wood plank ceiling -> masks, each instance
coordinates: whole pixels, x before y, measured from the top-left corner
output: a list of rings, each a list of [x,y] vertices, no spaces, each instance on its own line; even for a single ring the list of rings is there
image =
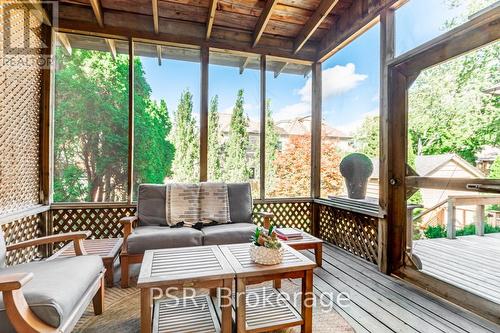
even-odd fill
[[[258,54],[264,54],[299,61],[315,61],[331,47],[331,41],[336,42],[332,35],[336,36],[340,34],[337,28],[340,22],[344,29],[351,28],[363,19],[368,20],[385,6],[390,5],[395,0],[148,0],[60,0],[59,5],[59,27],[63,32],[84,31],[114,35],[131,36],[138,39],[161,41],[219,48]]]

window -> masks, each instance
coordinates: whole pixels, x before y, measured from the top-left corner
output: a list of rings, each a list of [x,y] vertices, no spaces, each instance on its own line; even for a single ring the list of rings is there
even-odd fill
[[[412,49],[444,33],[465,22],[474,15],[498,0],[411,0],[396,11],[396,55],[399,55]]]
[[[238,182],[249,181],[252,186],[252,193],[255,198],[260,196],[259,176],[260,118],[260,57],[229,54],[221,51],[210,51],[209,85],[208,150],[208,181]]]
[[[266,125],[265,166],[266,176],[265,182],[266,190],[266,197],[310,197],[311,161],[310,157],[311,149],[311,80],[305,77],[310,73],[311,65],[287,63],[268,57],[266,72]]]
[[[134,43],[134,141],[134,188],[141,183],[162,183],[170,181],[183,182],[199,182],[199,141],[200,79],[200,51],[195,49],[139,43]]]
[[[321,197],[325,198],[349,195],[344,178],[340,171],[340,163],[343,158],[352,153],[362,153],[370,159],[367,163],[369,177],[366,196],[367,200],[378,202],[378,169],[379,143],[379,95],[380,65],[379,61],[380,37],[380,28],[377,24],[329,59],[322,65],[322,103],[323,113],[321,148]],[[373,166],[370,173],[370,163]],[[367,56],[368,49],[371,54]]]
[[[54,115],[54,202],[78,202],[82,201],[101,202],[126,201],[127,197],[128,142],[128,71],[129,67],[128,56],[128,43],[123,41],[68,34],[58,34],[55,52],[56,57]]]

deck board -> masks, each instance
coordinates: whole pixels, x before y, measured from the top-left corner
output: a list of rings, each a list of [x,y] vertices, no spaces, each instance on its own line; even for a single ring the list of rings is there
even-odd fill
[[[332,292],[331,297],[334,301],[340,292],[347,292],[351,300],[350,307],[341,307],[334,305],[335,310],[358,332],[485,332],[500,332],[500,327],[491,322],[394,277],[385,275],[379,272],[375,266],[336,247],[325,243],[323,251],[323,267],[315,269],[314,282],[315,292],[319,294],[323,292]],[[305,254],[313,258],[312,251]]]
[[[422,262],[423,266],[422,271],[441,280],[454,285],[498,304],[500,304],[500,234],[488,234],[482,237],[478,236],[463,236],[456,239],[448,239],[444,238],[436,239],[430,239],[414,241],[413,253],[418,255]]]

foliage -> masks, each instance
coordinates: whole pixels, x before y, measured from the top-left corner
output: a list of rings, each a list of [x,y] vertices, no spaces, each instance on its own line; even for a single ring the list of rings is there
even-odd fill
[[[485,234],[496,233],[500,233],[500,226],[493,226],[487,223],[485,223],[484,228],[484,232]]]
[[[214,181],[218,181],[222,180],[222,175],[223,173],[222,166],[224,154],[224,150],[222,138],[222,134],[220,125],[218,107],[218,96],[216,95],[211,99],[208,120],[208,179]]]
[[[250,176],[250,172],[247,161],[247,152],[250,146],[249,136],[248,131],[249,121],[244,112],[243,106],[244,104],[243,89],[239,89],[236,101],[232,112],[225,159],[224,172],[223,177],[225,181],[230,182],[246,181]]]
[[[266,132],[265,141],[265,176],[265,180],[266,188],[272,189],[275,185],[276,177],[276,170],[275,163],[279,149],[279,136],[276,129],[275,123],[273,119],[273,114],[271,106],[271,100],[267,98],[266,103],[266,117],[265,134]],[[258,161],[260,158],[260,150],[256,155],[256,162],[258,165]]]
[[[193,115],[193,96],[187,88],[181,95],[177,109],[174,115],[174,123],[175,125],[172,139],[175,149],[175,156],[172,167],[174,180],[178,182],[197,182],[199,179],[199,148],[198,135],[196,126],[196,122]]]
[[[446,231],[444,227],[440,225],[436,226],[429,226],[424,232],[425,237],[428,238],[443,238],[447,236]]]
[[[500,156],[497,156],[495,160],[491,166],[489,171],[488,178],[493,179],[500,179]],[[496,204],[498,205],[491,205],[489,208],[489,209],[494,210],[500,210],[500,205]]]
[[[355,146],[356,150],[370,157],[379,157],[379,124],[380,116],[366,116],[363,120],[362,124],[356,131],[354,135]]]

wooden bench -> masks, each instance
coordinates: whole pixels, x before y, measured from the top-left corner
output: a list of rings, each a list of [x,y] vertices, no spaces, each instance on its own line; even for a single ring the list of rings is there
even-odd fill
[[[113,287],[114,277],[114,261],[118,258],[121,248],[123,242],[123,238],[111,238],[107,239],[89,239],[83,240],[83,247],[88,255],[98,255],[102,258],[104,267],[106,268],[105,279],[107,287]],[[46,260],[52,260],[57,258],[61,258],[75,256],[74,243],[70,242]]]

